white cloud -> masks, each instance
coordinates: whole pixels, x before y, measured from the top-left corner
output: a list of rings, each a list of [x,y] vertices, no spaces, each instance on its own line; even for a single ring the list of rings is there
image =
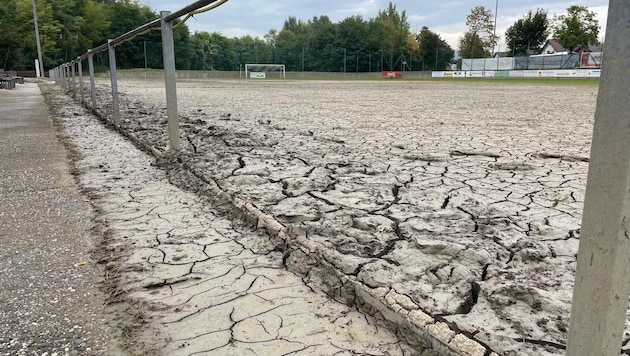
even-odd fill
[[[379,10],[386,9],[390,0],[288,0],[272,2],[265,0],[232,0],[209,13],[201,14],[190,20],[188,24],[193,31],[220,32],[227,36],[251,35],[261,37],[271,29],[280,29],[289,15],[305,21],[315,16],[328,15],[332,21],[339,22],[349,16],[358,15],[368,18],[376,17]],[[425,2],[414,0],[394,0],[398,11],[406,10],[412,31],[418,32],[423,26],[427,26],[442,37],[452,48],[457,48],[459,39],[466,30],[465,20],[471,8],[478,4],[462,0],[448,0]],[[498,0],[497,35],[501,37],[499,44],[500,48],[505,49],[504,33],[506,29],[530,10],[541,8],[547,10],[550,18],[563,12],[571,5],[584,5],[597,14],[597,18],[602,26],[601,34],[602,40],[605,33],[608,0],[544,0],[540,3],[529,0]],[[163,10],[177,10],[195,1],[176,2],[165,0],[140,0],[140,2],[151,7],[156,11]],[[478,0],[479,4],[495,12],[496,0]]]

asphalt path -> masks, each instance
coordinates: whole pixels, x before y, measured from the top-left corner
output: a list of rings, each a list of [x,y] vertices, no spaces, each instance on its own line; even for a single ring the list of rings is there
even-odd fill
[[[50,112],[36,82],[28,82],[10,91],[0,90],[0,355],[63,354],[67,355],[116,354],[116,345],[111,336],[115,335],[103,304],[105,298],[99,290],[100,270],[91,258],[91,250],[98,238],[91,233],[93,213],[90,203],[84,199],[73,177],[68,152],[58,137],[60,133],[53,123]]]

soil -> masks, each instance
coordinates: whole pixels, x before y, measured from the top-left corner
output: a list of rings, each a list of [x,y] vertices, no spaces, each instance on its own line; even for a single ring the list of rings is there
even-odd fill
[[[254,230],[219,206],[215,208],[205,197],[183,190],[168,182],[166,171],[157,167],[155,158],[143,152],[109,125],[105,125],[56,87],[46,86],[45,91],[76,155],[75,168],[79,183],[95,210],[95,231],[103,240],[95,247],[94,258],[103,266],[107,311],[112,313],[119,331],[120,354],[147,355],[333,355],[412,355],[435,356],[430,346],[415,341],[412,348],[394,332],[383,326],[384,321],[367,314],[356,306],[340,303],[306,285],[300,276],[285,270],[286,259],[276,240]]]
[[[409,310],[420,310],[482,344],[487,350],[508,355],[557,355],[564,354],[597,92],[596,85],[546,85],[491,82],[471,82],[202,81],[179,81],[178,90],[182,152],[177,161],[200,180],[214,184],[230,196],[244,201],[281,224],[291,238],[313,248],[334,270],[371,290],[385,290],[406,298]],[[162,80],[120,80],[122,129],[159,152],[168,154],[168,144],[165,94]],[[303,249],[289,248],[285,258],[292,270],[301,271],[312,286],[326,290],[342,303],[350,300],[343,287],[308,274],[318,263],[297,257]],[[106,80],[98,84],[98,111],[110,120],[113,112]],[[172,166],[171,179],[177,179],[177,169]],[[624,346],[630,337],[626,330]]]

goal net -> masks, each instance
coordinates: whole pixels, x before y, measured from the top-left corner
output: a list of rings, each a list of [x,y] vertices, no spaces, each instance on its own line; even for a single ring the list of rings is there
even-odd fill
[[[285,79],[286,75],[285,64],[245,64],[245,78],[250,79],[263,79],[270,78]]]

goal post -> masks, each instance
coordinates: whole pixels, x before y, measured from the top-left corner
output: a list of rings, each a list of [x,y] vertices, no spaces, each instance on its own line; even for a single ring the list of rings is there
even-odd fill
[[[266,79],[271,78],[286,79],[286,69],[284,64],[245,64],[245,79]]]

